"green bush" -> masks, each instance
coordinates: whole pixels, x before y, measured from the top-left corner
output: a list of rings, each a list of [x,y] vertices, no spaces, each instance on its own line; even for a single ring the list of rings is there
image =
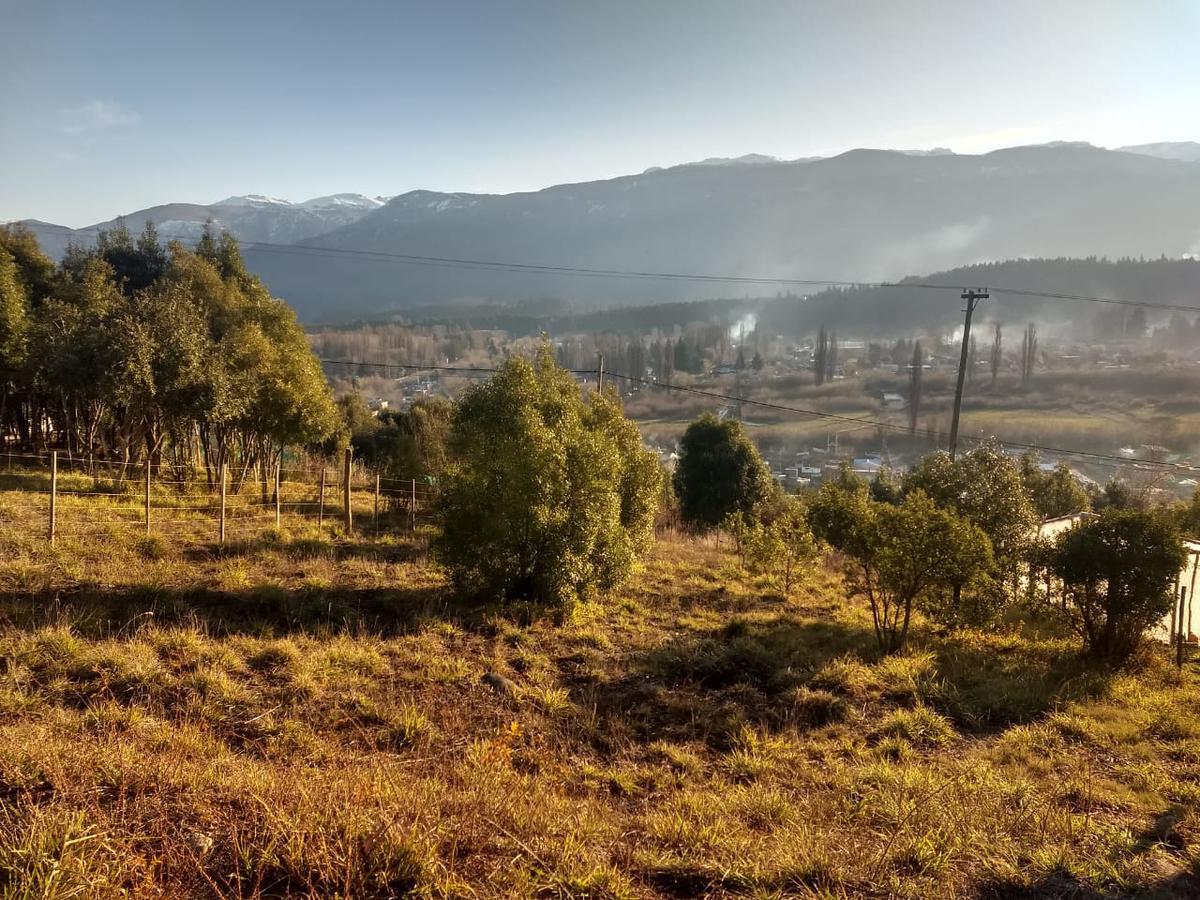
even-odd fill
[[[449,464],[438,508],[442,529],[431,548],[460,590],[474,597],[570,604],[614,587],[630,575],[635,562],[651,543],[662,472],[657,458],[642,446],[640,433],[613,398],[593,396],[586,403],[572,375],[556,366],[549,345],[543,345],[534,365],[522,359],[509,359],[489,382],[470,389],[458,404],[451,426]]]
[[[1146,631],[1170,611],[1173,600],[1173,584],[1187,557],[1175,526],[1166,516],[1133,510],[1109,508],[1093,519],[1081,521],[1060,536],[1048,559],[1050,571],[1061,580],[1067,599],[1063,612],[1084,641],[1089,654],[1110,663],[1121,664],[1132,656]]]
[[[706,530],[716,527],[734,512],[748,515],[778,489],[757,450],[742,429],[741,423],[734,420],[718,420],[713,414],[706,414],[689,425],[680,441],[680,452],[674,475],[674,484],[683,520],[691,526]]]

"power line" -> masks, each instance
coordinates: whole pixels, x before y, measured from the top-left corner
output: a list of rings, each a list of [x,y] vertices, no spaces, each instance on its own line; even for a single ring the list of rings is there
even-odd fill
[[[676,391],[730,403],[738,403],[825,420],[884,429],[911,434],[936,441],[949,439],[951,433],[934,429],[919,429],[913,433],[906,425],[864,417],[852,416],[733,395],[623,374],[606,370],[605,376],[665,390]],[[1029,450],[1131,465],[1195,473],[1200,472],[1200,466],[1162,461],[1132,460],[1122,456],[1034,443],[1014,441],[992,436],[996,443],[1014,449]],[[321,363],[384,369],[453,371],[468,373],[494,373],[500,371],[496,368],[474,367],[428,366],[321,359]],[[595,369],[568,370],[571,374],[597,376],[599,371]]]
[[[964,285],[911,280],[887,281],[832,279],[807,279],[766,276],[631,270],[514,262],[331,247],[315,247],[240,240],[240,246],[261,252],[322,258],[342,258],[469,270],[635,280],[656,280],[791,287],[815,287],[853,289],[885,289],[961,291]],[[1083,302],[1199,313],[1200,306],[1030,289],[991,286],[989,290],[993,293],[1032,298]],[[86,228],[73,231],[101,233],[104,229]]]

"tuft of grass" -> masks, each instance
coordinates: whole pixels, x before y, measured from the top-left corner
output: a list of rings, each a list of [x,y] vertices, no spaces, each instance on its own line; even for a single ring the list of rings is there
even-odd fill
[[[802,686],[794,690],[789,699],[789,711],[791,719],[802,726],[818,728],[845,720],[849,714],[849,708],[844,698],[827,690]]]
[[[877,742],[890,738],[901,739],[916,747],[927,748],[943,747],[954,741],[958,736],[952,723],[946,718],[929,707],[919,705],[911,709],[897,709],[883,718],[873,730],[872,735]]]
[[[162,537],[155,535],[147,535],[137,540],[136,551],[140,556],[149,561],[158,561],[166,558],[168,551],[168,545]]]

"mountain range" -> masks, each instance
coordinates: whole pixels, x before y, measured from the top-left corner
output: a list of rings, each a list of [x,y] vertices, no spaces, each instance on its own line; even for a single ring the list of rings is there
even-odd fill
[[[698,162],[605,180],[502,195],[413,191],[386,200],[347,193],[296,203],[254,195],[232,197],[211,205],[171,204],[127,214],[122,218],[133,231],[152,219],[164,237],[194,238],[209,218],[244,241],[247,262],[308,321],[350,318],[442,303],[560,298],[582,308],[709,297],[771,294],[788,286],[672,278],[625,278],[479,265],[468,261],[663,273],[749,275],[779,279],[886,280],[958,266],[1024,257],[1176,257],[1200,253],[1200,143],[1148,144],[1109,150],[1078,143],[1061,142],[969,155],[935,151],[854,150],[834,157],[783,161],[760,155]],[[76,231],[36,221],[27,222],[51,254],[60,254],[69,240],[86,243],[116,220]]]

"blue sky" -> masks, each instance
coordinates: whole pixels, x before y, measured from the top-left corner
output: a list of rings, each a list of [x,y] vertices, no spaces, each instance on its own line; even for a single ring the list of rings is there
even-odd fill
[[[0,0],[0,221],[32,217],[78,226],[165,201],[211,202],[232,194],[261,193],[296,200],[341,191],[391,195],[415,188],[505,192],[622,174],[700,158],[759,152],[787,158],[831,154],[859,146],[907,148],[946,146],[963,153],[1055,139],[1087,140],[1105,145],[1200,138],[1200,2],[970,2],[767,2],[760,0],[489,2],[359,2]]]

